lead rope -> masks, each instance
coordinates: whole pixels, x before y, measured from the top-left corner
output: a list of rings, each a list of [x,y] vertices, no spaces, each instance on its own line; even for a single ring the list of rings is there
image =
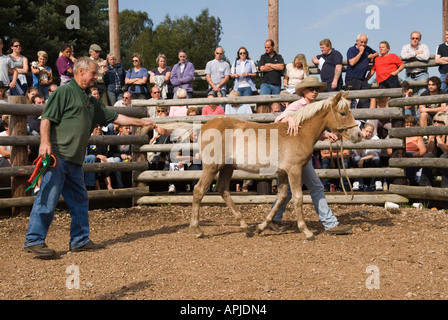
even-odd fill
[[[337,135],[341,138],[336,141],[337,149],[336,147],[337,157],[337,163],[339,176],[341,185],[343,190],[346,197],[348,197],[348,195],[344,184],[343,179],[341,172],[340,163],[342,163],[343,170],[345,174],[345,176],[349,184],[351,196],[351,197],[350,201],[354,199],[354,195],[352,185],[346,169],[343,157],[343,152],[344,150],[342,137],[339,135]],[[330,155],[333,155],[332,144],[330,141]],[[339,148],[339,141],[341,141],[340,146]],[[331,157],[333,163],[334,165],[333,158],[333,157]],[[340,152],[340,157],[339,154],[339,150]]]

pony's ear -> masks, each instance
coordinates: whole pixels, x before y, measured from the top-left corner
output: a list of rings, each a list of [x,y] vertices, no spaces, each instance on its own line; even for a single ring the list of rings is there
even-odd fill
[[[337,95],[333,98],[333,102],[335,105],[338,104],[338,103],[341,99],[343,91],[341,90],[340,90]]]
[[[346,100],[348,98],[349,92],[348,90],[344,95],[343,93],[343,96]]]

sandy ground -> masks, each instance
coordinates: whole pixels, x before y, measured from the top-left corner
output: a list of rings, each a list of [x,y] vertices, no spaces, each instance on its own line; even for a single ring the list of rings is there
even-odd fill
[[[144,206],[125,209],[91,210],[90,215],[91,239],[106,244],[106,250],[77,253],[68,252],[68,244],[70,216],[63,210],[56,214],[47,238],[47,245],[58,251],[58,258],[51,260],[36,259],[22,249],[28,218],[8,218],[0,220],[0,299],[5,300],[191,300],[335,300],[403,300],[448,300],[448,213],[444,210],[401,208],[391,212],[380,206],[331,206],[339,221],[353,225],[353,234],[342,236],[331,236],[325,233],[311,205],[305,205],[305,212],[308,228],[317,235],[315,241],[306,241],[295,225],[293,212],[287,210],[284,220],[291,228],[281,235],[267,229],[261,236],[245,237],[227,207],[202,207],[201,226],[206,235],[204,239],[196,239],[189,228],[190,206]],[[252,229],[263,220],[269,209],[268,204],[239,206]]]

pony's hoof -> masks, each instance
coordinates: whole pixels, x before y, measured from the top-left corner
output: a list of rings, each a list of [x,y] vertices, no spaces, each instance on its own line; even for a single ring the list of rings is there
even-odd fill
[[[195,238],[200,239],[198,238],[202,238],[204,237],[204,233],[199,229],[194,229],[193,231]]]
[[[257,235],[257,236],[261,234],[263,232],[263,228],[262,230],[258,225],[255,231],[255,235]]]
[[[315,235],[313,234],[311,235],[306,237],[306,238],[308,241],[312,241],[316,240]]]

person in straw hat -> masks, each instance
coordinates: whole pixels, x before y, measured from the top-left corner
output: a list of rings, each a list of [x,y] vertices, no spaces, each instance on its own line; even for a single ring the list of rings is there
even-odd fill
[[[310,159],[307,165],[303,168],[302,177],[302,181],[309,190],[316,212],[325,229],[328,234],[348,234],[352,227],[349,225],[340,224],[332,212],[325,197],[324,188],[321,181],[317,175]],[[283,113],[275,119],[275,122],[288,122],[292,133],[297,134],[298,128],[293,119],[288,115],[314,102],[320,92],[326,89],[326,83],[321,82],[315,77],[308,77],[295,86],[296,94],[302,98],[290,104],[289,104]],[[290,188],[288,189],[288,197],[283,206],[278,210],[273,219],[273,222],[268,226],[272,230],[278,232],[286,231],[286,228],[281,225],[281,221],[286,207],[292,196]],[[330,132],[325,131],[321,138],[322,140],[327,139],[333,142],[338,140],[338,136]]]

